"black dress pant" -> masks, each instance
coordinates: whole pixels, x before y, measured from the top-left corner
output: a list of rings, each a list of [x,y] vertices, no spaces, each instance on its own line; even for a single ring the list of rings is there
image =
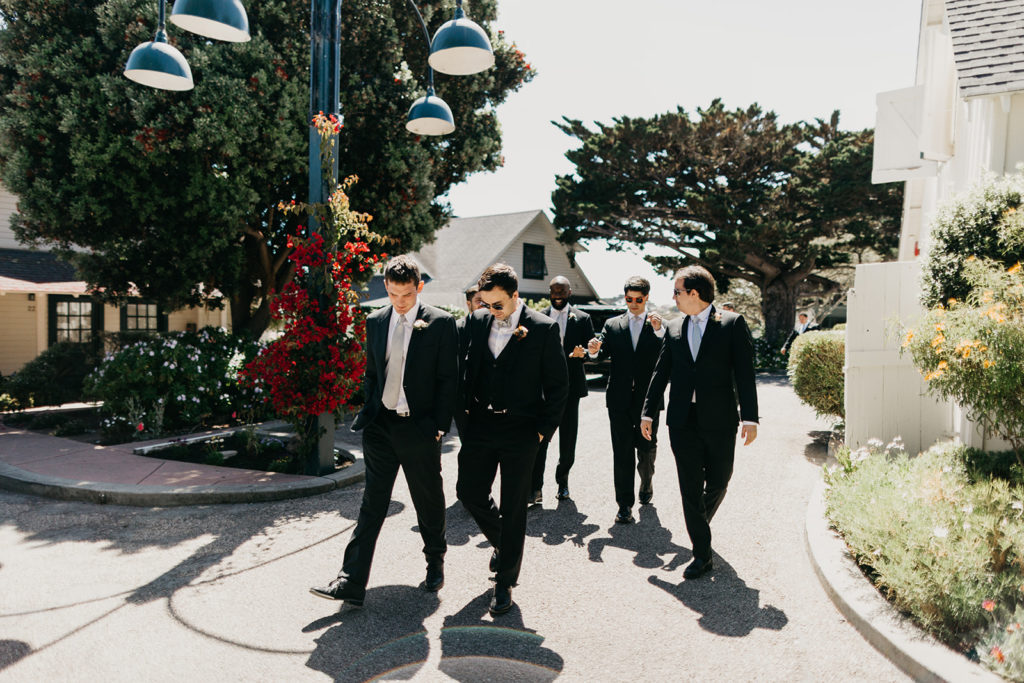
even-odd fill
[[[560,486],[567,486],[569,472],[575,461],[575,454],[578,432],[580,397],[570,396],[567,400],[563,415],[557,431],[559,435],[559,458],[555,473],[556,484]],[[532,491],[538,491],[542,490],[547,451],[551,438],[544,438],[538,449],[532,473]]]
[[[640,411],[623,412],[609,409],[609,421],[613,454],[613,473],[616,502],[620,508],[631,508],[635,502],[635,471],[640,474],[640,491],[651,491],[657,445],[658,416],[654,417],[652,427],[652,440],[645,439],[640,432]]]
[[[683,505],[684,517],[694,557],[706,561],[712,558],[710,522],[724,498],[733,469],[736,434],[736,430],[704,430],[698,427],[697,408],[692,404],[684,427],[669,427],[670,440],[676,463]]]
[[[391,501],[392,490],[400,467],[404,472],[416,513],[428,566],[442,566],[447,547],[445,537],[445,504],[440,462],[440,442],[432,438],[410,419],[399,417],[392,411],[382,411],[363,431],[363,447],[366,472],[364,493],[355,530],[345,552],[343,565],[339,575],[353,585],[366,587],[374,550]]]
[[[500,586],[511,587],[517,583],[521,566],[525,538],[527,511],[531,474],[539,441],[534,419],[475,411],[469,417],[467,429],[458,458],[459,464],[457,495],[476,522],[491,545],[499,551],[499,562],[496,580]],[[499,467],[501,472],[500,485],[500,506],[496,504],[491,492]]]

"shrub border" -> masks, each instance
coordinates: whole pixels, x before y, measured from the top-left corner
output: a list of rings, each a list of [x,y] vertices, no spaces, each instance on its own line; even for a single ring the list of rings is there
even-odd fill
[[[805,538],[808,555],[815,572],[826,592],[838,610],[872,646],[912,678],[919,681],[975,681],[989,683],[1005,683],[1003,679],[928,635],[892,606],[864,576],[849,553],[845,541],[829,526],[824,499],[825,485],[823,480],[818,480],[808,505],[805,526]]]

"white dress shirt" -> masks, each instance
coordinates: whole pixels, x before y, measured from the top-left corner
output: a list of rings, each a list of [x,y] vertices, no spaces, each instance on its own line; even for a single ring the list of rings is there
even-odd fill
[[[569,309],[569,305],[567,304],[560,311],[552,306],[549,315],[549,317],[557,323],[559,328],[561,341],[564,341],[567,324]]]
[[[417,298],[411,309],[403,315],[399,315],[393,310],[390,318],[388,334],[386,342],[386,363],[391,363],[391,347],[394,334],[398,324],[404,324],[404,345],[402,357],[403,364],[402,371],[402,384],[399,389],[399,395],[395,410],[400,413],[409,411],[409,405],[404,390],[404,364],[412,334],[414,330],[413,325],[416,319],[420,305]]]
[[[488,340],[488,347],[495,359],[499,356],[511,338],[513,333],[518,326],[520,318],[524,305],[523,301],[519,299],[516,310],[506,319],[507,325],[503,324],[495,318],[492,323]]]

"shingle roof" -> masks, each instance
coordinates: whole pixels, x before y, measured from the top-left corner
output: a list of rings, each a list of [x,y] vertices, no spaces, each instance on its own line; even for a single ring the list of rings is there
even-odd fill
[[[53,253],[42,251],[33,251],[17,249],[0,249],[0,276],[22,281],[35,283],[74,282],[80,280],[76,275],[73,267],[65,262],[60,260]]]
[[[946,0],[946,14],[949,23],[960,92],[962,98],[1024,91],[1024,0]]]

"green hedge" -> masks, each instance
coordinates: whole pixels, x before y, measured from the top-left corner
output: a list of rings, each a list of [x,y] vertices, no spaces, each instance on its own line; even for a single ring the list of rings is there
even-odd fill
[[[99,363],[103,355],[103,341],[98,340],[88,343],[59,342],[47,349],[17,372],[5,379],[2,392],[8,395],[8,408],[26,408],[34,406],[53,405],[83,401],[83,381]]]
[[[797,396],[806,404],[814,408],[819,416],[844,417],[844,394],[845,332],[812,331],[799,335],[794,341],[789,352],[788,373]]]

